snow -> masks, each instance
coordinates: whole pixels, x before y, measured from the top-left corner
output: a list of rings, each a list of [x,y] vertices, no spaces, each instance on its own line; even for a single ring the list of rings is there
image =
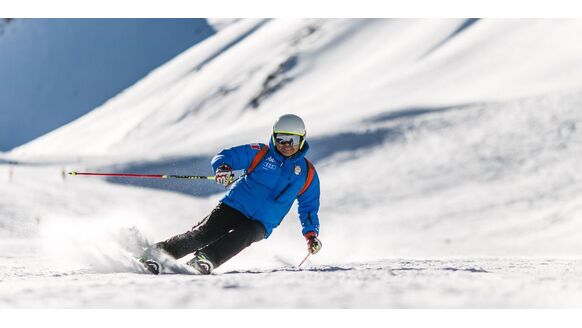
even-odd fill
[[[239,18],[207,18],[208,24],[212,26],[212,28],[216,31],[220,31],[228,27],[229,27],[240,20],[242,20]]]
[[[580,306],[580,242],[582,205],[579,195],[581,150],[582,48],[577,40],[582,28],[581,20],[345,19],[245,19],[232,21],[219,32],[179,55],[94,111],[0,157],[0,234],[3,253],[0,259],[0,307],[290,308],[535,308]],[[150,181],[137,187],[128,180],[62,176],[63,170],[208,174],[210,157],[221,148],[249,142],[267,142],[274,118],[289,111],[305,118],[311,150],[308,156],[317,167],[322,185],[320,220],[323,251],[311,257],[303,269],[296,266],[307,255],[295,206],[270,238],[255,244],[208,276],[140,274],[130,256],[138,240],[158,241],[188,230],[214,208],[223,191],[208,181],[189,182],[196,187],[182,187],[171,181]]]
[[[285,266],[273,269],[253,268],[226,271],[219,275],[203,276],[181,275],[138,275],[129,272],[101,273],[81,271],[51,271],[41,265],[24,272],[19,266],[30,265],[24,254],[16,259],[1,257],[1,264],[7,263],[12,274],[2,274],[0,288],[0,307],[52,308],[56,307],[73,308],[195,308],[199,309],[260,308],[304,309],[355,308],[377,309],[388,308],[494,308],[499,307],[522,308],[579,307],[582,285],[578,279],[581,273],[581,260],[550,259],[494,258],[422,260],[414,259],[397,259],[360,263],[344,263],[337,265],[322,265],[301,269]],[[120,289],[124,295],[120,298]]]
[[[19,157],[44,154],[73,156],[116,155],[143,157],[148,154],[167,155],[212,153],[216,143],[226,147],[233,138],[266,138],[265,132],[279,114],[290,112],[301,114],[310,125],[310,137],[336,134],[338,129],[347,130],[356,122],[376,114],[406,109],[415,106],[442,106],[511,99],[580,88],[581,68],[575,64],[582,53],[577,37],[582,29],[580,20],[479,20],[453,37],[449,36],[465,22],[458,20],[287,20],[242,20],[184,53],[181,59],[161,68],[121,96],[117,97],[82,119],[13,151],[14,155]],[[280,77],[293,82],[279,83],[274,94],[262,100],[259,108],[249,107],[249,100],[261,93],[268,76],[277,71],[278,66],[295,55],[297,65]],[[106,129],[111,132],[109,138],[95,138],[94,134]],[[157,83],[156,92],[146,92],[142,86]],[[226,125],[216,117],[237,117]],[[86,131],[85,136],[72,138],[80,130]],[[538,35],[550,36],[540,43]]]

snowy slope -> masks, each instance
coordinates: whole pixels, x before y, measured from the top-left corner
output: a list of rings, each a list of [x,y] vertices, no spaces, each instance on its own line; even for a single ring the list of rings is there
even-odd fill
[[[215,32],[204,19],[17,19],[0,25],[0,123],[0,150],[8,150],[29,141],[76,119],[102,104],[145,76],[152,70]]]
[[[9,153],[10,158],[25,159],[60,156],[99,158],[100,163],[120,164],[130,160],[173,173],[175,161],[195,164],[195,169],[207,174],[209,158],[220,148],[246,142],[267,141],[270,125],[277,116],[288,111],[305,117],[312,150],[309,156],[317,164],[323,181],[322,214],[338,257],[344,247],[335,247],[357,229],[362,235],[373,234],[356,257],[377,258],[378,254],[507,254],[576,254],[579,244],[574,237],[533,248],[531,238],[549,241],[562,231],[579,231],[575,218],[580,212],[576,192],[579,135],[576,131],[582,83],[582,48],[576,40],[582,28],[581,20],[269,20],[251,19],[237,21],[162,67],[119,96],[80,119]],[[372,184],[357,175],[380,169],[381,174]],[[384,251],[370,253],[367,249],[379,244]],[[388,236],[373,233],[379,224]],[[404,232],[410,237],[393,239]],[[187,159],[199,156],[195,163]]]
[[[3,256],[1,292],[9,295],[3,306],[172,307],[477,307],[578,307],[582,290],[575,278],[580,271],[582,199],[578,196],[582,178],[579,168],[581,159],[582,50],[577,40],[582,28],[581,20],[245,20],[232,22],[215,35],[187,51],[91,113],[5,155],[5,160],[17,160],[30,165],[13,165],[12,182],[0,184],[0,227],[4,248],[22,256]],[[222,193],[200,194],[196,197],[157,189],[138,188],[97,179],[62,177],[61,170],[151,169],[172,173],[175,169],[208,170],[208,158],[222,147],[253,141],[267,141],[272,120],[286,111],[304,116],[313,159],[322,181],[321,234],[324,249],[310,259],[305,272],[295,267],[306,254],[295,207],[269,239],[256,244],[223,266],[212,277],[135,275],[128,253],[127,233],[137,230],[150,240],[160,240],[188,229],[211,210]],[[153,284],[166,286],[152,300],[139,297],[141,291],[151,290]],[[0,179],[7,181],[8,164],[0,162]],[[136,290],[132,295],[119,295],[117,287]],[[303,291],[320,289],[316,296],[305,298]],[[205,302],[191,295],[197,292],[206,294]],[[169,296],[166,289],[184,291]],[[82,290],[84,296],[74,297],[75,290]],[[196,185],[206,189],[209,181]]]
[[[218,145],[229,145],[233,138],[249,140],[264,139],[274,118],[284,112],[295,112],[304,116],[310,127],[310,137],[318,137],[352,129],[365,118],[419,106],[447,106],[486,101],[494,101],[580,88],[582,84],[579,59],[582,52],[578,37],[582,29],[580,20],[478,20],[468,24],[461,20],[282,20],[243,20],[231,25],[218,34],[186,52],[133,87],[82,119],[15,150],[13,156],[66,155],[115,155],[143,157],[153,153],[163,155],[212,153]],[[94,138],[104,131],[108,131],[108,138]]]

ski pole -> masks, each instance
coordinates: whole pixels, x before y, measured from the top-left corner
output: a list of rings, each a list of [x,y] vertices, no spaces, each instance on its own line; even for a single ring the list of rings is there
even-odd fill
[[[303,260],[298,266],[299,267],[303,266],[302,265],[308,258],[311,254],[312,253],[308,253],[307,255]]]
[[[68,173],[69,175],[76,176],[101,176],[118,177],[141,178],[147,178],[170,179],[179,179],[202,180],[214,180],[216,176],[202,176],[180,175],[173,175],[151,174],[144,174],[122,173],[106,173],[84,172],[79,172],[73,171]]]

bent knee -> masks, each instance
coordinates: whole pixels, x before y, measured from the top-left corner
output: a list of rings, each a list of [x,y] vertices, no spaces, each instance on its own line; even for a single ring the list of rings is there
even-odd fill
[[[266,237],[266,230],[264,226],[261,222],[254,220],[248,220],[250,221],[246,224],[245,225],[245,229],[248,229],[250,234],[251,234],[253,241],[254,242],[260,241]]]

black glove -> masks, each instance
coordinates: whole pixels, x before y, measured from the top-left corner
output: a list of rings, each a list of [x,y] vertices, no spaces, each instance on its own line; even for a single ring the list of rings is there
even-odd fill
[[[322,244],[320,240],[317,238],[317,234],[315,232],[311,231],[312,232],[309,232],[304,235],[306,239],[308,245],[308,249],[309,253],[314,254],[316,254],[322,248]]]

